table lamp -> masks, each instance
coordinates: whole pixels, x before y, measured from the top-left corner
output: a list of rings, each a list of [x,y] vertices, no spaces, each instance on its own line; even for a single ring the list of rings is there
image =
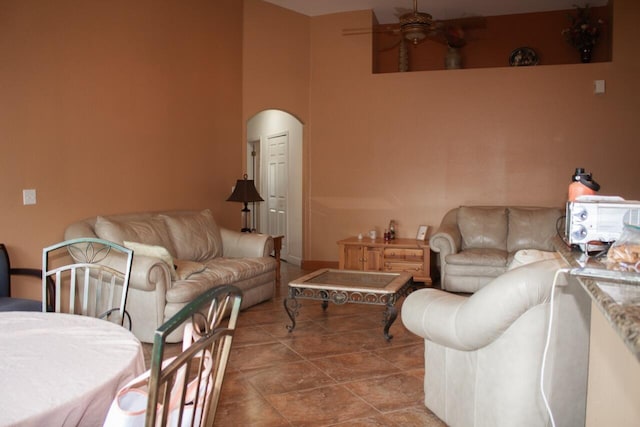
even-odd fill
[[[248,207],[248,202],[255,202],[264,201],[259,194],[254,184],[254,180],[248,180],[248,175],[245,173],[243,179],[237,180],[234,190],[227,200],[228,201],[243,202],[244,206],[242,210],[243,222],[244,226],[241,230],[241,232],[250,232],[252,231],[249,225],[249,220],[250,210]]]

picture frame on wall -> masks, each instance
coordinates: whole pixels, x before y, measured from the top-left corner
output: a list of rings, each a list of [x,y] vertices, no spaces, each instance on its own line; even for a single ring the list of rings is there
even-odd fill
[[[421,241],[425,241],[426,239],[428,228],[428,226],[426,225],[420,225],[417,232],[416,239],[417,240]]]

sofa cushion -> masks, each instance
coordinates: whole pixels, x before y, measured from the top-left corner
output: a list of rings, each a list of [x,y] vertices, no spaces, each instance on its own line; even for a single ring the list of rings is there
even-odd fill
[[[166,248],[162,246],[152,245],[136,242],[125,241],[123,243],[125,247],[134,250],[134,256],[145,256],[158,258],[166,264],[170,269],[172,280],[176,280],[177,278],[176,270],[173,257]]]
[[[208,270],[221,270],[232,274],[234,282],[238,282],[258,276],[266,272],[273,271],[275,270],[276,263],[274,258],[270,257],[255,257],[231,258],[222,257],[209,260],[206,264]]]
[[[505,207],[467,207],[463,206],[458,209],[457,220],[462,239],[462,249],[477,248],[497,249],[506,250],[507,246],[507,236],[508,228],[507,211]]]
[[[227,258],[219,257],[211,259],[205,263],[206,269],[202,272],[191,275],[188,279],[175,281],[172,286],[166,293],[166,299],[168,303],[179,303],[191,301],[194,298],[211,287],[228,284],[234,284],[243,280],[249,279],[271,271],[275,271],[275,261],[272,257],[250,258]]]
[[[202,262],[222,255],[223,248],[220,231],[209,209],[199,212],[186,212],[173,215],[162,215],[168,227],[171,238],[176,251],[176,256],[178,259]]]
[[[541,208],[519,208],[513,207],[509,209],[508,227],[509,233],[507,241],[507,250],[510,252],[515,252],[522,249],[535,249],[545,251],[554,251],[553,240],[557,233],[556,224],[558,218],[562,215],[559,209]]]
[[[191,261],[174,259],[175,269],[177,277],[177,280],[186,280],[194,274],[199,273],[205,270],[206,266],[202,263]]]
[[[167,226],[164,220],[158,216],[150,216],[144,219],[120,221],[113,219],[109,219],[98,216],[94,227],[96,235],[101,238],[123,245],[124,241],[137,242],[149,245],[161,246],[167,249],[171,255],[175,255],[175,250],[172,243]]]
[[[446,263],[450,265],[475,266],[505,267],[510,260],[509,255],[506,251],[498,249],[469,249],[453,254],[446,255]]]

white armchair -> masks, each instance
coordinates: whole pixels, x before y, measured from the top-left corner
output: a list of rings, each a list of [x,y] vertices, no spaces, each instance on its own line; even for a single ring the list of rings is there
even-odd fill
[[[555,271],[566,266],[562,261],[554,259],[533,263],[513,269],[498,277],[474,294],[461,296],[434,289],[418,290],[407,297],[402,307],[402,321],[411,332],[425,338],[425,405],[449,426],[520,426],[547,426],[549,418],[540,389],[542,360],[548,331],[551,292]],[[544,372],[544,388],[557,426],[584,426],[585,415],[588,363],[590,299],[579,286],[569,286],[561,273],[554,293],[552,334]]]

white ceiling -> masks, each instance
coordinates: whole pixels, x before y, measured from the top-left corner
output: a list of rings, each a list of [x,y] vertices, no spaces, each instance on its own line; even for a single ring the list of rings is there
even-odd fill
[[[432,15],[434,19],[440,20],[474,16],[489,16],[571,9],[576,4],[584,4],[579,0],[418,0],[418,10]],[[349,11],[373,9],[380,23],[392,23],[397,22],[397,8],[411,10],[413,6],[413,0],[264,0],[270,3],[295,11],[308,16],[314,16]],[[603,6],[609,2],[605,0],[591,0],[587,2],[592,6]]]

